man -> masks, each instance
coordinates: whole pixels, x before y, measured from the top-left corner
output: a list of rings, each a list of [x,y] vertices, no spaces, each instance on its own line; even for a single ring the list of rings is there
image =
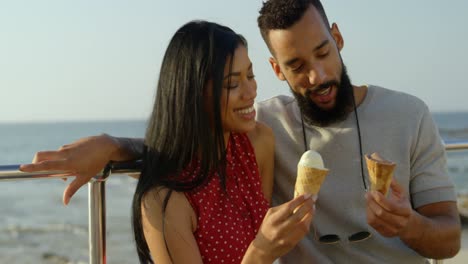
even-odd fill
[[[288,83],[295,98],[281,96],[259,103],[258,118],[272,127],[276,137],[275,198],[279,203],[290,197],[298,159],[306,149],[315,149],[322,155],[325,164],[330,171],[320,191],[313,223],[315,231],[284,259],[292,263],[295,256],[306,256],[320,263],[424,263],[422,256],[430,258],[444,258],[454,256],[459,249],[460,230],[453,186],[446,174],[444,150],[426,105],[418,99],[408,95],[373,86],[352,86],[339,53],[345,43],[336,24],[330,26],[320,1],[282,1],[270,0],[263,5],[258,21],[262,35],[273,57],[269,60],[277,77]],[[367,185],[364,167],[363,154],[377,152],[397,163],[391,194],[387,197],[377,192],[366,192]],[[337,242],[332,245],[325,242]]]
[[[257,118],[273,128],[276,140],[274,201],[279,204],[291,199],[293,194],[297,163],[302,153],[308,149],[314,149],[322,155],[325,165],[330,171],[320,191],[316,205],[312,231],[294,250],[280,260],[285,263],[426,263],[425,258],[446,258],[454,256],[460,248],[460,227],[453,184],[448,177],[445,168],[445,152],[436,128],[425,104],[415,97],[374,86],[352,86],[340,55],[344,42],[337,25],[329,23],[320,1],[308,0],[270,0],[263,4],[258,21],[261,33],[272,55],[270,63],[274,72],[279,79],[287,82],[295,97],[279,96],[257,104]],[[41,170],[45,169],[66,170],[79,176],[67,187],[63,195],[66,204],[75,191],[86,182],[110,160],[124,160],[138,157],[142,150],[142,142],[103,135],[80,140],[57,151],[39,152],[31,165],[23,166],[24,170]],[[367,191],[369,185],[363,154],[377,152],[397,164],[390,193],[387,197],[376,191]]]

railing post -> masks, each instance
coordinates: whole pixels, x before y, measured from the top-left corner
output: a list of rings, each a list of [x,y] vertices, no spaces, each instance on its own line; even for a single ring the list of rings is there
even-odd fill
[[[88,217],[89,243],[89,264],[106,264],[106,216],[105,193],[105,180],[109,174],[108,172],[106,173],[101,173],[98,175],[88,183],[88,191],[89,189],[88,197],[89,213]]]

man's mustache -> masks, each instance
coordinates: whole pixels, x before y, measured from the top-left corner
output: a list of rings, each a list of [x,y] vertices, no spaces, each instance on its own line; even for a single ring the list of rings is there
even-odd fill
[[[307,89],[306,92],[306,96],[310,96],[311,94],[312,93],[318,91],[322,89],[325,89],[329,87],[335,85],[333,86],[339,87],[339,85],[338,81],[334,80],[330,80],[332,81],[328,81],[317,86],[316,88],[312,89]]]

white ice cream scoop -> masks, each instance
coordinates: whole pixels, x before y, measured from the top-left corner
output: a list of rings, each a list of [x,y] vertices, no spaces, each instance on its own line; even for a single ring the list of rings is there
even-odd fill
[[[298,165],[311,168],[324,169],[324,164],[323,160],[321,156],[318,152],[312,150],[308,150],[302,155]]]
[[[328,173],[328,169],[324,168],[324,164],[323,160],[321,156],[318,152],[311,150],[307,150],[301,157],[298,163],[298,167],[294,193],[294,197],[304,194],[310,194],[316,196],[318,193],[323,182],[325,178]]]

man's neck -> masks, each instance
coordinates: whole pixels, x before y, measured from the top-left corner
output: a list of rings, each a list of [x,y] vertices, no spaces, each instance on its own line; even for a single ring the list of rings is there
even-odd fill
[[[358,86],[354,86],[353,84],[353,89],[355,98],[356,106],[358,106],[363,102],[366,97],[368,89],[367,85]]]

